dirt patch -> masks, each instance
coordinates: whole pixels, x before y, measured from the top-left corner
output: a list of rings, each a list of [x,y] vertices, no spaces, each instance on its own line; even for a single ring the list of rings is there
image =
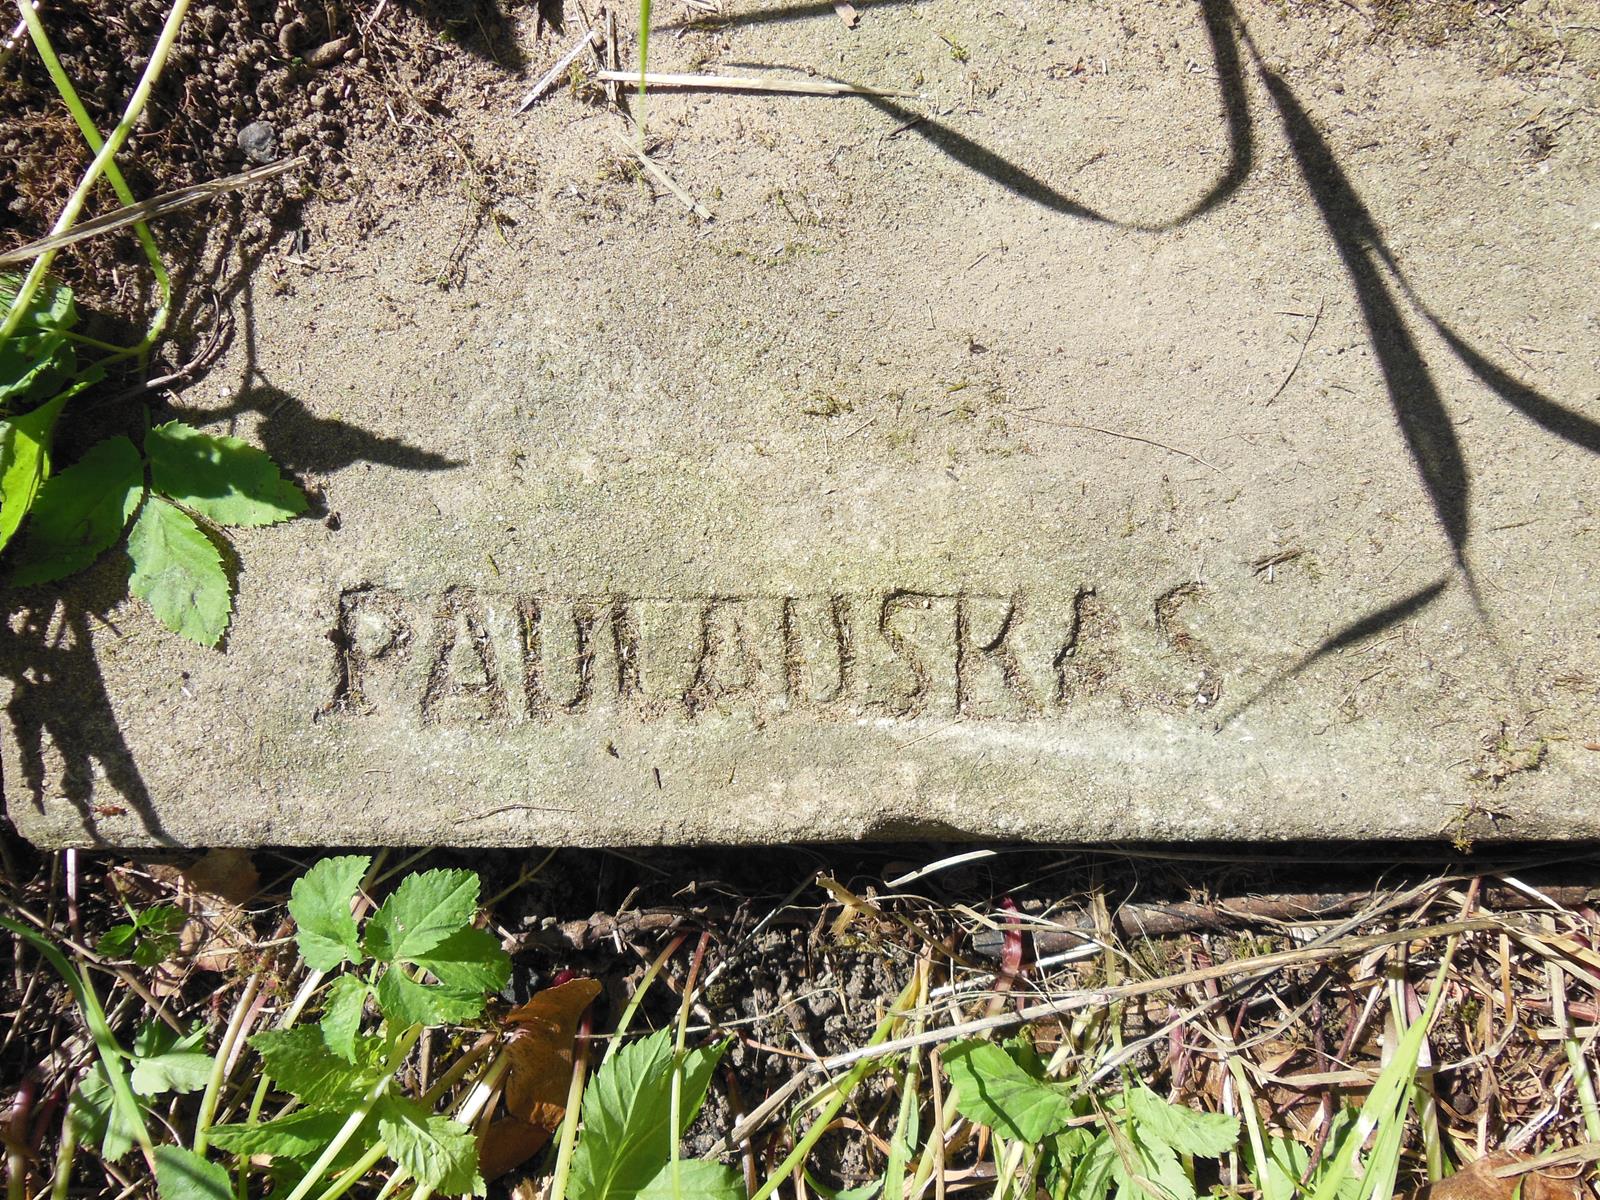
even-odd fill
[[[310,196],[336,202],[352,195],[346,155],[353,140],[395,141],[418,115],[443,111],[445,94],[516,66],[504,16],[494,3],[475,0],[441,5],[325,4],[310,0],[224,0],[192,7],[144,113],[119,160],[137,197],[187,186],[289,156],[304,158],[304,168],[160,226],[159,236],[180,276],[191,274],[197,258],[225,243],[250,251],[287,225]],[[91,156],[26,33],[13,46],[0,69],[0,149],[11,169],[0,175],[0,246],[15,246],[48,231]],[[102,134],[115,125],[157,38],[169,6],[153,0],[117,5],[71,0],[45,9],[43,21],[67,75]],[[137,320],[150,284],[132,236],[99,238],[90,250],[59,259],[59,268],[89,309]],[[109,184],[100,183],[85,216],[117,206]]]

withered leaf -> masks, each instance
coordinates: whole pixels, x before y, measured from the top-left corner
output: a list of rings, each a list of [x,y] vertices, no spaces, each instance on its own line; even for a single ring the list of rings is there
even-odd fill
[[[485,1181],[495,1180],[533,1157],[553,1136],[550,1130],[532,1125],[516,1117],[504,1117],[490,1124],[479,1140],[479,1170]]]
[[[1416,1190],[1414,1200],[1584,1200],[1585,1193],[1580,1180],[1584,1172],[1583,1165],[1553,1166],[1504,1175],[1497,1173],[1529,1159],[1528,1155],[1503,1150],[1493,1152],[1469,1164],[1453,1175]]]
[[[510,1114],[536,1127],[554,1131],[562,1121],[573,1068],[573,1045],[582,1013],[601,990],[598,980],[576,979],[539,993],[507,1015],[506,1022],[513,1030],[505,1051],[511,1061],[504,1096]]]

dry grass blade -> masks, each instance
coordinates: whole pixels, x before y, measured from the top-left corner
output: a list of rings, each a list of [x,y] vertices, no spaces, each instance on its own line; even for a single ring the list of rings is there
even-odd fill
[[[693,196],[673,180],[639,148],[618,135],[618,140],[639,162],[648,175],[660,185],[671,193],[674,197],[702,221],[714,220],[714,215]]]
[[[199,184],[170,191],[77,224],[65,231],[45,237],[0,254],[0,265],[29,261],[43,254],[144,221],[152,220],[208,199],[250,186],[305,164],[308,160],[302,156]]]
[[[1079,991],[1017,1010],[852,1050],[825,1060],[821,1067],[831,1072],[867,1058],[899,1053],[919,1046],[950,1041],[1029,1024],[1077,1010],[1116,1003],[1182,987],[1191,983],[1241,976],[1263,976],[1291,967],[1318,963],[1386,947],[1503,928],[1503,920],[1482,918],[1411,929],[1396,930],[1350,938],[1329,946],[1303,948],[1221,963],[1177,974],[1098,989]]]

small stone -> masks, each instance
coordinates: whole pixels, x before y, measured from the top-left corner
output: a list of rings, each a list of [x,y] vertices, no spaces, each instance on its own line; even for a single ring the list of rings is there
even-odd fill
[[[255,121],[239,130],[235,140],[239,149],[250,161],[260,164],[269,163],[277,157],[278,147],[278,135],[273,125],[265,121]]]

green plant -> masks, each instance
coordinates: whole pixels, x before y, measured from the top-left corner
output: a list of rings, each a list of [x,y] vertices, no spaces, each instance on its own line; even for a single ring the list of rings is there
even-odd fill
[[[112,926],[95,944],[96,952],[109,958],[126,958],[138,966],[147,968],[156,966],[170,958],[178,946],[178,934],[187,919],[183,910],[171,905],[154,905],[142,910],[129,910],[129,921]]]
[[[48,274],[58,247],[42,249],[25,275],[0,274],[0,553],[22,532],[6,581],[15,586],[51,582],[85,568],[127,534],[131,592],[147,601],[167,628],[209,647],[219,643],[231,617],[232,587],[219,545],[223,527],[272,524],[303,512],[306,498],[283,478],[265,454],[229,437],[211,437],[175,422],[142,432],[142,451],[125,435],[96,442],[72,467],[53,476],[52,447],[69,400],[105,377],[105,363],[147,353],[165,328],[172,292],[165,264],[147,225],[133,223],[155,281],[160,301],[142,341],[129,348],[110,346],[79,334],[72,292]],[[23,21],[52,81],[95,156],[62,210],[51,234],[70,232],[102,174],[125,206],[135,200],[114,160],[139,118],[175,40],[190,0],[175,0],[127,108],[109,137],[102,138],[66,74],[32,5],[22,5]],[[81,366],[76,355],[79,345],[104,351],[99,361]]]
[[[505,986],[510,962],[491,933],[475,928],[479,878],[467,870],[435,870],[408,876],[360,928],[351,908],[372,861],[364,855],[325,859],[294,885],[290,906],[302,959],[316,972],[339,970],[323,995],[321,1021],[261,1032],[249,1040],[277,1089],[291,1097],[271,1120],[259,1120],[267,1094],[266,1079],[258,1088],[248,1122],[198,1129],[196,1150],[187,1152],[198,1170],[206,1144],[234,1154],[242,1177],[258,1155],[268,1158],[289,1200],[315,1194],[334,1200],[385,1156],[425,1187],[451,1194],[482,1194],[475,1145],[467,1126],[435,1112],[429,1098],[405,1096],[396,1079],[425,1027],[474,1019],[483,1013],[485,994]],[[377,1008],[377,1027],[364,1030],[369,1003]]]
[[[214,1049],[208,1051],[205,1025],[182,1030],[152,1019],[140,1024],[129,1049],[118,1043],[90,980],[88,963],[74,966],[46,935],[2,916],[0,926],[31,943],[67,982],[92,1034],[97,1059],[72,1093],[57,1171],[57,1191],[65,1186],[78,1145],[90,1147],[111,1163],[140,1148],[163,1200],[227,1200],[252,1194],[251,1176],[265,1163],[274,1197],[336,1199],[386,1157],[396,1164],[389,1187],[410,1177],[422,1193],[483,1194],[475,1142],[467,1125],[434,1109],[476,1058],[466,1054],[426,1092],[409,1095],[401,1077],[425,1028],[478,1019],[487,994],[505,986],[510,962],[494,936],[474,926],[480,881],[468,870],[435,870],[407,876],[363,924],[355,916],[373,861],[365,855],[325,859],[295,884],[290,903],[300,956],[310,973],[304,995],[320,994],[320,1021],[299,1024],[300,1001],[290,1006],[279,1025],[247,1039],[261,1063],[245,1121],[214,1124],[254,1006],[258,977],[250,979]],[[172,922],[159,905],[106,935],[115,950],[155,943]],[[200,1093],[198,1105],[158,1114],[155,1101]],[[500,1056],[478,1077],[482,1088],[492,1088],[509,1064]],[[177,1143],[156,1140],[162,1126],[176,1130]],[[246,1103],[242,1084],[229,1107]]]
[[[675,1049],[672,1029],[663,1029],[649,1037],[625,1045],[603,1063],[584,1091],[581,1108],[582,1136],[576,1143],[566,1188],[566,1200],[645,1200],[680,1195],[719,1200],[743,1200],[743,1187],[736,1172],[718,1162],[677,1159],[676,1147],[703,1105],[713,1072],[729,1043],[683,1052]],[[673,1119],[675,1088],[678,1096],[677,1120]]]
[[[31,500],[31,518],[12,555],[9,582],[20,586],[55,581],[87,567],[126,536],[126,552],[131,562],[130,591],[147,602],[166,627],[203,645],[217,645],[230,622],[233,589],[219,546],[222,528],[271,525],[294,517],[307,507],[303,492],[283,478],[267,454],[236,438],[206,434],[174,420],[146,432],[141,450],[127,436],[115,435],[94,444],[72,465],[36,487]]]
[[[1038,1180],[1056,1200],[1139,1200],[1151,1194],[1171,1200],[1198,1200],[1194,1163],[1195,1158],[1221,1158],[1237,1146],[1240,1122],[1229,1115],[1199,1112],[1165,1100],[1145,1086],[1130,1080],[1120,1094],[1098,1099],[1074,1081],[1054,1081],[1026,1039],[1015,1039],[1003,1047],[984,1041],[959,1042],[945,1050],[944,1061],[955,1091],[954,1105],[967,1119],[989,1127],[997,1138],[1014,1146],[1014,1160],[1025,1176],[1018,1196],[1033,1195],[1027,1180]]]

